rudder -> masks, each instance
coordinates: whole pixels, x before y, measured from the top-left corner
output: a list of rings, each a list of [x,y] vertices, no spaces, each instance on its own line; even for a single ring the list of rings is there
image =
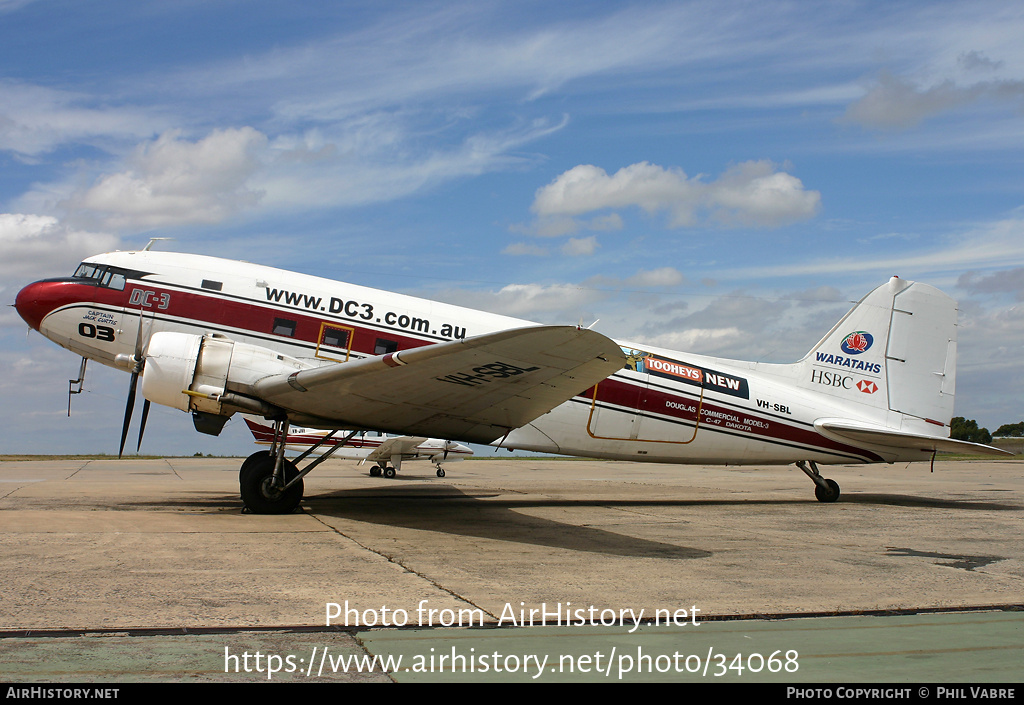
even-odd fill
[[[894,277],[863,298],[798,364],[803,368],[799,377],[801,386],[861,405],[864,412],[889,427],[905,430],[926,431],[922,421],[931,425],[928,435],[936,434],[935,425],[947,426],[952,416],[955,384],[957,304],[952,298],[931,286]]]

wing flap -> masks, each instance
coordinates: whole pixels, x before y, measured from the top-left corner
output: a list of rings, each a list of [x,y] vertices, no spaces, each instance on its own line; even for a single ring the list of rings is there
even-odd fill
[[[844,420],[830,419],[820,419],[814,423],[815,428],[826,435],[838,436],[841,440],[893,447],[919,449],[923,451],[935,451],[965,453],[973,453],[1002,456],[1011,456],[1015,454],[991,446],[954,439],[907,433],[892,429]]]
[[[297,418],[315,419],[338,426],[375,429],[394,433],[488,443],[529,422],[590,387],[623,367],[626,360],[617,343],[594,331],[565,326],[537,326],[506,331],[282,375],[267,377],[253,385],[252,392],[265,401],[295,412]]]

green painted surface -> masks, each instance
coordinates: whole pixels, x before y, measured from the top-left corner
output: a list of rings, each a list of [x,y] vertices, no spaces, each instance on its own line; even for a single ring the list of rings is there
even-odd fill
[[[1017,683],[1024,680],[1024,611],[723,621],[681,626],[556,626],[517,628],[439,628],[406,630],[384,629],[351,634],[337,631],[283,631],[134,636],[126,633],[67,637],[28,636],[0,638],[1,680],[24,683],[243,682],[341,681],[346,682],[505,682],[760,682],[846,684],[869,683]]]
[[[984,612],[901,616],[866,616],[757,621],[706,622],[696,626],[641,626],[630,635],[631,624],[623,628],[579,626],[518,628],[497,630],[459,629],[372,632],[358,635],[371,654],[403,656],[403,666],[392,675],[399,681],[477,680],[548,681],[797,682],[826,683],[889,682],[1019,682],[1024,679],[1024,612]]]

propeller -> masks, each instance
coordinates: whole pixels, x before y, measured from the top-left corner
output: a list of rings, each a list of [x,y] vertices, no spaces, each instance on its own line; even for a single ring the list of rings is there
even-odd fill
[[[446,460],[449,452],[449,450],[453,449],[458,445],[452,441],[445,441],[444,444],[442,461]]]
[[[139,377],[144,368],[145,359],[142,341],[143,336],[144,318],[141,307],[139,313],[139,324],[133,358],[134,364],[132,370],[121,435],[118,458],[122,457],[134,407]],[[144,401],[137,446],[137,453],[140,448],[149,412],[150,404],[148,399]]]

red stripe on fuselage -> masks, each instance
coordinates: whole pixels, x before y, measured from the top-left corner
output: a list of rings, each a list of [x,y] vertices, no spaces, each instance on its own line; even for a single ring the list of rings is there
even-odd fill
[[[148,282],[139,283],[131,282],[126,288],[125,301],[130,300],[130,290],[137,289],[156,293],[149,299],[155,303],[164,292],[170,297],[166,309],[151,305],[142,309],[147,314],[167,315],[226,328],[235,328],[260,336],[273,336],[285,342],[306,343],[317,346],[322,323],[341,324],[354,330],[351,342],[351,352],[373,356],[377,339],[383,337],[396,343],[401,350],[430,345],[433,341],[426,341],[396,333],[389,329],[368,328],[352,319],[327,315],[315,316],[282,306],[277,307],[244,299],[227,298],[184,290],[160,287]],[[285,318],[296,323],[294,335],[288,336],[273,333],[276,318]],[[137,312],[138,308],[128,308],[129,313]]]
[[[692,424],[700,417],[698,434],[701,429],[750,434],[772,441],[794,444],[880,461],[883,459],[871,452],[824,438],[813,429],[794,426],[770,417],[765,417],[745,408],[719,405],[705,398],[702,405],[699,398],[670,393],[662,389],[646,387],[609,377],[597,386],[597,402],[622,407],[626,412],[654,415]],[[577,397],[591,402],[594,398],[594,387]]]

